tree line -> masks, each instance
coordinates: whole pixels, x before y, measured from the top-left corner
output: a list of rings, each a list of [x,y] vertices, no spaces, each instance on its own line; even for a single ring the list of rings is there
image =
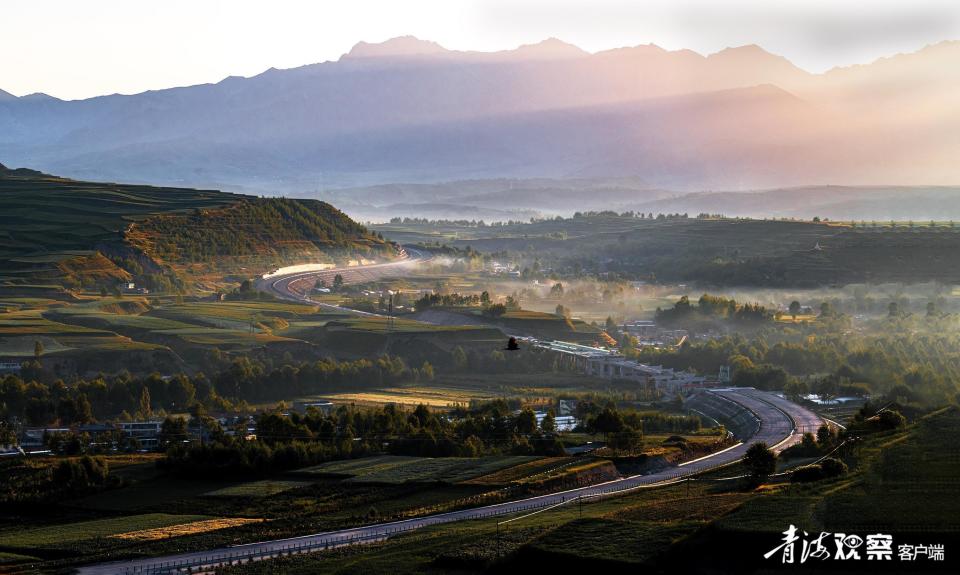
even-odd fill
[[[687,296],[683,296],[676,302],[672,308],[664,309],[657,308],[655,316],[657,323],[669,326],[685,325],[689,327],[704,320],[726,320],[740,324],[760,324],[771,321],[774,317],[773,313],[760,304],[752,303],[740,303],[733,299],[707,294],[703,294],[698,300],[696,305],[692,304]]]
[[[791,328],[785,332],[761,330],[749,338],[739,334],[686,343],[678,348],[641,348],[638,353],[639,361],[679,369],[689,369],[714,376],[722,365],[730,366],[734,384],[785,391],[792,396],[811,392],[830,398],[844,395],[861,396],[885,396],[905,404],[932,407],[958,401],[960,374],[960,335],[955,332],[912,333],[908,331],[884,333],[829,332],[797,331]]]
[[[265,475],[334,460],[385,452],[397,455],[436,457],[472,457],[497,454],[544,455],[562,455],[562,446],[552,430],[538,425],[534,412],[529,407],[514,412],[504,401],[495,401],[460,411],[458,416],[441,416],[422,404],[411,410],[390,404],[377,408],[361,408],[343,405],[328,415],[314,408],[308,409],[305,414],[270,411],[258,415],[256,440],[251,441],[226,434],[215,428],[210,431],[211,440],[202,444],[186,445],[172,442],[161,467],[186,476],[217,476],[223,473],[246,475]]]
[[[291,357],[283,363],[247,356],[238,356],[209,376],[201,370],[192,374],[134,376],[127,372],[65,382],[60,379],[45,379],[50,376],[38,368],[28,367],[20,375],[8,374],[0,379],[0,421],[19,420],[30,426],[82,424],[110,419],[147,419],[175,411],[184,411],[199,403],[212,412],[249,412],[249,404],[285,400],[294,397],[314,396],[341,390],[363,390],[409,382],[425,382],[435,379],[437,366],[449,372],[524,373],[559,371],[563,369],[556,355],[531,349],[518,354],[456,346],[449,351],[436,350],[430,354],[431,361],[422,358],[414,365],[400,356],[385,355],[375,358],[340,361],[330,358],[315,361],[293,362]]]

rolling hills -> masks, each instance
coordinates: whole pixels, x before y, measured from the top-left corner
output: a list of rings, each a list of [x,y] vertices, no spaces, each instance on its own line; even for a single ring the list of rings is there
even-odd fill
[[[461,222],[430,223],[404,222],[372,226],[387,237],[406,244],[443,240],[454,247],[470,247],[486,254],[515,253],[536,260],[562,274],[596,273],[607,276],[713,286],[807,288],[865,283],[892,283],[912,284],[928,282],[957,283],[960,273],[954,264],[960,244],[960,228],[953,221],[892,222],[888,221],[840,222],[674,216],[649,218],[627,213],[602,212],[503,225],[477,225]]]
[[[211,279],[231,272],[251,275],[289,262],[328,261],[356,256],[391,257],[391,246],[328,204],[319,201],[252,197],[215,191],[85,182],[48,175],[33,170],[0,168],[0,284],[14,291],[39,284],[50,287],[113,288],[119,281],[133,281],[149,289],[166,291],[185,287],[185,277]]]

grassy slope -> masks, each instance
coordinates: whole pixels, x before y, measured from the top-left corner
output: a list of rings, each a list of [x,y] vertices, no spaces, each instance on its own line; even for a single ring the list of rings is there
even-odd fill
[[[0,172],[0,274],[9,279],[20,279],[39,276],[57,278],[60,267],[78,265],[64,262],[92,256],[101,248],[122,246],[124,229],[134,221],[146,219],[154,214],[227,206],[237,201],[235,195],[212,191],[82,182],[32,172],[20,173]]]
[[[82,541],[145,529],[164,527],[197,521],[210,518],[202,515],[175,515],[159,513],[146,514],[95,520],[45,527],[0,532],[0,546],[30,549],[41,547],[60,547]]]
[[[339,250],[351,253],[388,253],[387,245],[327,203],[311,200],[263,199],[214,191],[74,181],[27,170],[10,171],[0,168],[0,279],[18,284],[61,283],[67,275],[78,281],[101,284],[130,279],[130,270],[123,270],[97,253],[135,259],[147,271],[169,263],[185,270],[201,264],[216,266],[222,258],[233,266],[247,264],[266,269],[303,257],[320,258]]]
[[[386,320],[379,318],[357,318],[314,306],[275,301],[238,301],[216,302],[190,300],[179,302],[173,297],[161,297],[85,298],[67,302],[38,298],[0,296],[0,332],[0,357],[24,359],[32,356],[35,342],[42,342],[50,368],[62,363],[66,374],[75,367],[83,374],[89,369],[174,370],[201,360],[205,350],[216,348],[222,351],[247,351],[266,347],[269,353],[289,351],[301,360],[317,359],[323,354],[347,358],[369,357],[371,350],[394,353],[430,353],[429,359],[446,354],[456,345],[494,349],[502,346],[505,338],[498,330],[484,327],[440,326],[398,319],[393,329],[387,329]],[[118,353],[133,351],[147,354],[143,364],[117,365],[117,361],[128,357]],[[156,350],[176,365],[151,365],[149,359]],[[115,354],[110,360],[90,354],[94,351]]]
[[[265,269],[310,261],[330,261],[333,254],[361,254],[367,257],[382,256],[388,252],[387,245],[335,208],[325,202],[279,198],[255,198],[239,196],[237,202],[223,208],[194,210],[189,213],[180,213],[156,215],[134,224],[127,230],[126,238],[129,243],[159,262],[171,264],[182,270],[202,271],[208,267],[199,265],[215,263],[217,267],[238,271],[246,267]]]
[[[951,407],[930,415],[904,431],[889,433],[866,439],[855,451],[854,461],[860,461],[859,470],[835,480],[791,487],[778,493],[755,498],[667,554],[665,561],[681,561],[690,571],[703,570],[708,562],[727,570],[748,571],[758,568],[777,569],[779,562],[764,562],[761,555],[779,544],[783,531],[791,524],[816,535],[820,532],[866,534],[884,533],[893,535],[895,545],[906,543],[920,544],[943,543],[949,549],[960,543],[958,520],[960,516],[960,484],[955,480],[958,467],[955,444],[956,435],[960,430],[960,409]],[[844,572],[871,573],[878,567],[864,563],[844,566]],[[958,563],[948,555],[948,564],[916,564],[917,569],[941,568],[955,571]],[[723,551],[735,541],[746,542],[743,553],[733,556]],[[794,567],[791,572],[821,572],[823,565],[809,564]],[[902,570],[904,565],[895,561],[880,570]]]

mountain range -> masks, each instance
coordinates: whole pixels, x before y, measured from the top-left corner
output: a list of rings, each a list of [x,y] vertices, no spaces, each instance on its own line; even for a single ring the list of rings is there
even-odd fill
[[[590,53],[556,39],[493,53],[453,51],[409,36],[374,44],[361,42],[338,60],[283,70],[272,69],[251,78],[229,77],[218,83],[66,102],[43,94],[15,97],[0,90],[0,156],[8,165],[25,166],[76,178],[211,187],[256,193],[345,198],[347,204],[382,208],[394,204],[394,197],[368,195],[387,183],[419,184],[497,178],[595,181],[628,180],[635,197],[623,203],[640,204],[687,192],[734,191],[817,185],[943,186],[960,182],[960,116],[956,109],[960,88],[960,42],[946,42],[861,65],[812,74],[757,46],[743,46],[708,55],[647,45]],[[485,209],[515,210],[509,194],[500,205],[475,204]],[[360,186],[369,192],[365,201],[338,190]]]

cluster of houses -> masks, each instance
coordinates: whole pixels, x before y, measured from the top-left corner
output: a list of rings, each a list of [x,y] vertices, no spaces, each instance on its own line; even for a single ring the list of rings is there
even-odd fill
[[[35,427],[23,429],[18,435],[18,446],[0,446],[0,455],[42,454],[48,452],[51,437],[60,434],[83,436],[88,443],[84,448],[102,448],[106,450],[120,450],[133,447],[142,451],[154,450],[158,447],[162,430],[163,421],[158,419],[134,421],[121,421],[113,423],[97,423],[83,424],[70,427]],[[255,420],[251,417],[220,417],[218,421],[228,435],[236,435],[239,428],[249,436],[256,434]],[[189,420],[187,428],[187,436],[183,441],[203,441],[209,439],[209,432],[195,420]]]
[[[554,419],[554,426],[556,431],[561,432],[573,431],[577,426],[579,422],[573,415],[568,414],[566,415],[556,415]],[[547,412],[541,411],[535,412],[537,424],[538,426],[542,426],[543,421],[547,415]]]
[[[11,360],[7,359],[0,359],[0,375],[7,373],[18,373],[22,370],[22,365],[20,361]]]
[[[627,322],[620,326],[620,331],[629,335],[637,338],[639,345],[646,346],[661,347],[674,345],[679,345],[689,337],[689,333],[687,330],[679,329],[672,330],[664,329],[658,326],[652,320],[636,320],[638,321]]]
[[[125,282],[120,285],[122,293],[140,295],[145,295],[150,293],[148,289],[143,287],[139,287],[133,282]]]
[[[522,276],[522,272],[517,266],[504,264],[494,261],[489,264],[486,271],[495,276],[505,276],[519,278]]]

